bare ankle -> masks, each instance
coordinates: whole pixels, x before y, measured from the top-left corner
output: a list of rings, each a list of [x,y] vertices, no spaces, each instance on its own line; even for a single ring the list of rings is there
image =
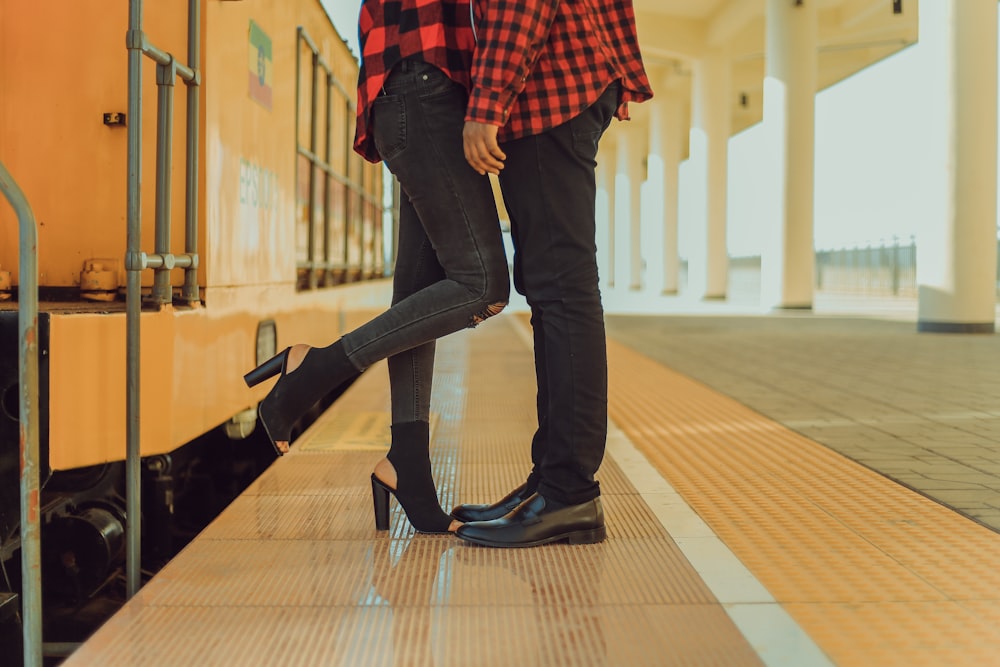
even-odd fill
[[[286,362],[286,374],[294,371],[301,365],[306,355],[312,347],[304,344],[296,344],[291,347]]]
[[[375,465],[374,473],[381,481],[393,489],[398,489],[398,478],[396,470],[388,458],[383,458]]]

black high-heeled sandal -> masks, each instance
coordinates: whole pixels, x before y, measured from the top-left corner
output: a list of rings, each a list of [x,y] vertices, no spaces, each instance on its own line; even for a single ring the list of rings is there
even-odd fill
[[[277,382],[258,407],[258,417],[276,452],[280,456],[288,451],[277,447],[277,442],[291,443],[292,430],[305,413],[325,395],[351,377],[359,373],[347,357],[340,340],[325,348],[310,348],[300,364],[290,374],[287,370],[287,362],[291,347],[287,348],[245,375],[244,380],[250,388],[280,373]]]
[[[397,488],[393,489],[372,473],[371,478],[376,530],[389,530],[389,494],[393,495],[402,508],[412,526],[417,532],[432,534],[448,534],[453,519],[440,506],[432,477],[429,456],[429,424],[420,421],[392,425],[392,443],[387,457],[397,472]]]

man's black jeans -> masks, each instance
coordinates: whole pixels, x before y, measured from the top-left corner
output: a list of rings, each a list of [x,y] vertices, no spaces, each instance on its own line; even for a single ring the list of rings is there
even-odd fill
[[[530,304],[536,366],[538,426],[532,445],[533,469],[528,481],[529,489],[537,482],[541,495],[563,503],[578,504],[599,496],[599,486],[593,477],[603,460],[607,434],[607,364],[605,332],[596,255],[596,158],[599,142],[618,106],[619,84],[612,84],[598,101],[574,119],[543,133],[502,144],[507,160],[499,179],[511,221],[514,246],[514,286]]]

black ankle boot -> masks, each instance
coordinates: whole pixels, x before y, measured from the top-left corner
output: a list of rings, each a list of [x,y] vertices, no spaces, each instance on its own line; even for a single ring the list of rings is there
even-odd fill
[[[389,526],[389,508],[388,497],[390,493],[395,496],[415,530],[422,533],[448,533],[452,518],[441,509],[432,476],[429,455],[429,424],[425,420],[391,425],[392,441],[387,457],[397,473],[397,488],[393,489],[372,474],[372,485],[376,526],[377,530],[387,530]]]
[[[263,372],[253,371],[261,375],[277,370],[267,366],[275,366],[275,360],[281,359],[279,380],[258,407],[259,418],[266,432],[279,455],[284,453],[274,444],[279,441],[290,442],[293,427],[318,401],[346,381],[361,373],[348,359],[342,341],[338,341],[329,346],[320,348],[312,348],[307,352],[300,365],[291,372],[287,372],[287,360],[291,347],[260,367]],[[248,378],[248,384],[259,382],[258,377]]]

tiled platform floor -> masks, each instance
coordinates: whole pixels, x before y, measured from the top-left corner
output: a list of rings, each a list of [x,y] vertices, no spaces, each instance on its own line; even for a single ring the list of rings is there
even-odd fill
[[[385,449],[388,399],[384,366],[375,367],[207,530],[65,664],[69,665],[740,665],[989,665],[1000,655],[1000,535],[904,487],[797,432],[613,339],[609,346],[611,428],[608,457],[600,473],[610,537],[601,545],[500,551],[468,545],[450,536],[415,536],[398,510],[388,535],[373,529],[368,473]],[[495,499],[523,480],[534,416],[533,371],[522,317],[506,314],[440,342],[434,401],[434,468],[444,506]],[[813,386],[800,378],[798,393],[809,395]],[[809,360],[799,355],[788,376]],[[831,355],[832,343],[816,353]],[[612,322],[616,338],[624,327]]]

